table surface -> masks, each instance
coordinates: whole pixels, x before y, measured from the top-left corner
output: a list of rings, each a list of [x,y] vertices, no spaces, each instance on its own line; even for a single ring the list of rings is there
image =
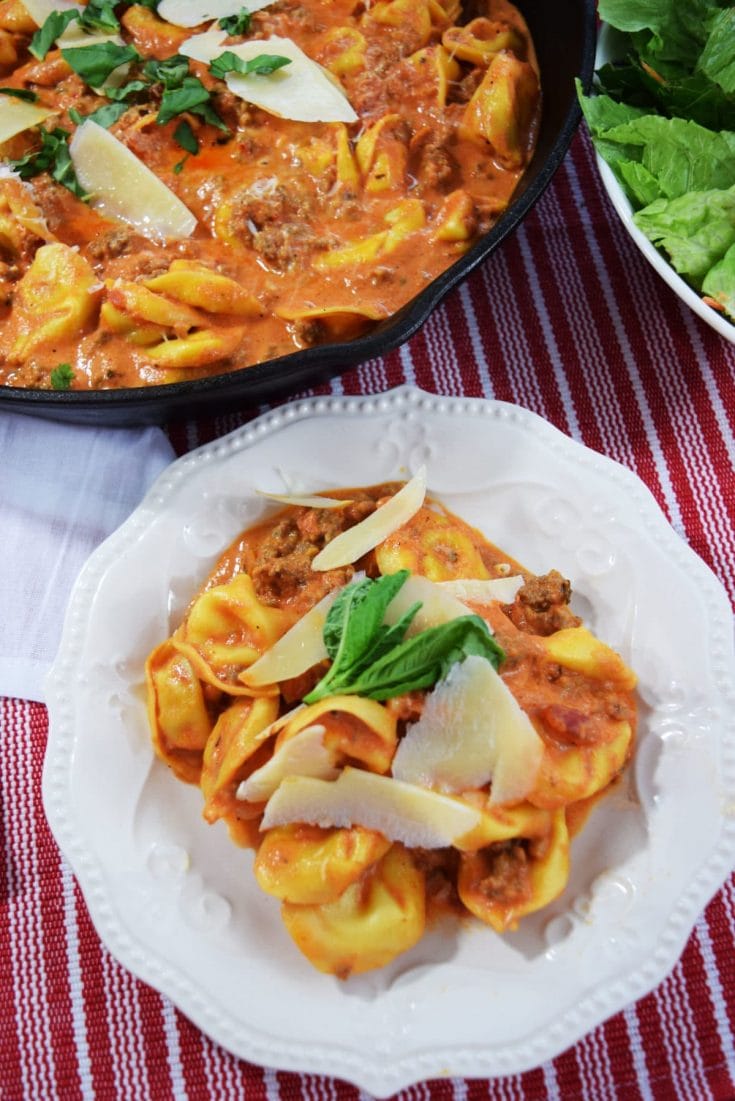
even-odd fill
[[[419,333],[401,349],[365,364],[311,393],[376,393],[407,381],[434,393],[499,398],[531,409],[576,439],[633,469],[648,485],[673,526],[717,575],[735,604],[735,349],[684,307],[631,244],[603,192],[587,137],[580,133],[546,193],[516,233],[438,309]],[[42,809],[40,782],[48,725],[43,705],[0,698],[0,831],[0,996],[0,1100],[178,1098],[358,1098],[360,1092],[344,1082],[262,1068],[238,1059],[210,1041],[162,996],[123,970],[100,943],[72,874],[51,837]],[[729,879],[700,916],[678,964],[662,985],[543,1066],[513,1077],[488,1080],[441,1080],[404,1091],[405,1097],[534,1099],[680,1098],[692,1101],[735,1098],[735,880]],[[170,438],[179,454],[239,426],[262,409],[243,409],[219,418],[170,428]]]

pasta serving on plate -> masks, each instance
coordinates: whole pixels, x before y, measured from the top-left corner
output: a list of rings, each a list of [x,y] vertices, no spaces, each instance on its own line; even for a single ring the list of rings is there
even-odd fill
[[[400,308],[487,232],[505,209],[534,150],[540,111],[538,65],[526,23],[509,0],[489,0],[465,12],[458,0],[254,0],[214,3],[174,0],[143,4],[38,0],[0,0],[0,384],[30,388],[95,390],[173,382],[231,371],[309,347],[358,337]]]
[[[149,714],[154,750],[179,779],[201,785],[207,822],[225,821],[235,842],[255,849],[254,873],[260,888],[280,901],[283,921],[294,942],[317,969],[343,977],[383,966],[414,945],[437,916],[472,916],[502,934],[560,895],[568,879],[570,841],[594,801],[614,782],[632,753],[636,730],[635,676],[618,654],[591,633],[569,607],[570,585],[557,571],[533,576],[475,529],[428,497],[421,471],[409,481],[289,500],[279,513],[244,533],[222,556],[176,630],[149,655],[147,666]]]

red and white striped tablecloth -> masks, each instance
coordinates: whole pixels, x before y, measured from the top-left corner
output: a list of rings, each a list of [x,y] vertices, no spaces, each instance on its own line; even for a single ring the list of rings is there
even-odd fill
[[[714,571],[735,603],[735,349],[684,307],[631,245],[601,188],[588,142],[580,133],[548,191],[518,231],[440,307],[408,346],[343,375],[319,392],[375,393],[407,381],[438,394],[496,397],[532,409],[569,435],[631,468],[647,483],[675,529]],[[242,1062],[214,1044],[159,994],[127,973],[105,950],[94,931],[78,888],[49,831],[41,805],[40,780],[47,730],[47,714],[40,704],[0,699],[0,908],[0,1101],[42,1101],[246,1098],[289,1101],[363,1098],[353,1086],[331,1079],[276,1071]],[[680,1098],[684,1101],[735,1099],[735,882],[731,877],[699,917],[679,964],[660,986],[549,1063],[515,1077],[428,1082],[404,1091],[405,1098],[593,1101]],[[251,409],[170,430],[174,446],[181,453],[238,425],[261,410]]]

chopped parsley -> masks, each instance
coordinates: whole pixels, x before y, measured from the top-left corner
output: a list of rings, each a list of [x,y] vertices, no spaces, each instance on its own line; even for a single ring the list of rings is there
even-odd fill
[[[69,363],[62,363],[50,371],[50,380],[52,389],[59,391],[65,391],[70,389],[71,385],[75,378],[74,371]]]
[[[291,63],[292,59],[278,55],[260,54],[247,61],[245,61],[231,51],[226,51],[211,62],[210,71],[215,78],[224,79],[227,73],[234,72],[244,75],[269,75],[281,68]]]
[[[252,14],[244,8],[237,14],[225,17],[219,20],[218,24],[221,29],[226,31],[229,36],[235,36],[244,35],[249,32],[252,19]]]

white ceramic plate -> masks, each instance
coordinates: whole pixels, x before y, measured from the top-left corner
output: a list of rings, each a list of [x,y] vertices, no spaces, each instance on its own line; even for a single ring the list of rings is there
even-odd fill
[[[604,187],[626,231],[648,261],[683,302],[716,331],[731,343],[735,343],[735,325],[724,316],[707,305],[696,291],[689,286],[676,272],[665,257],[633,222],[633,208],[611,169],[600,155],[595,155]],[[615,45],[616,32],[605,23],[600,30],[595,66],[597,70],[616,56]]]
[[[341,1076],[380,1097],[429,1076],[497,1076],[537,1065],[658,983],[676,962],[698,914],[735,862],[735,698],[731,613],[723,589],[705,566],[671,530],[646,488],[632,473],[569,439],[530,412],[499,402],[433,397],[406,386],[376,398],[318,398],[285,406],[172,464],[131,518],[90,558],[73,592],[59,654],[48,681],[51,730],[44,774],[44,802],[54,834],[77,874],[96,928],[109,949],[129,969],[170,997],[198,1026],[228,1049],[259,1064]],[[431,492],[537,572],[556,566],[573,580],[577,608],[595,631],[619,649],[640,674],[641,727],[635,766],[594,814],[573,847],[572,880],[562,898],[504,938],[479,925],[438,929],[388,968],[343,983],[314,971],[281,927],[278,902],[260,893],[250,874],[251,855],[231,845],[223,825],[205,826],[198,790],[176,781],[151,753],[144,710],[143,663],[148,649],[169,634],[212,562],[237,533],[274,506],[254,491],[305,491],[405,477],[425,462]]]

